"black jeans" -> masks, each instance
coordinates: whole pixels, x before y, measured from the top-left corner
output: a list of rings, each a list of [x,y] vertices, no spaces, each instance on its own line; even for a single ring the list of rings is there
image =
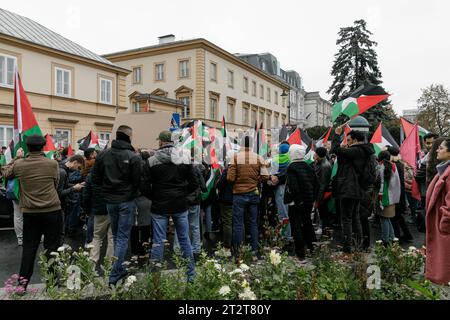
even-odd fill
[[[148,226],[133,226],[131,231],[130,238],[131,253],[132,255],[143,256],[148,252],[145,251],[149,249],[144,248],[143,244],[146,243],[150,243],[151,235],[151,229],[150,225],[146,225]]]
[[[289,206],[288,213],[291,226],[291,231],[294,239],[295,251],[297,256],[301,259],[305,259],[305,244],[312,252],[313,248],[313,242],[316,242],[316,237],[312,223],[311,219],[311,215],[313,204],[303,204],[299,205]]]
[[[328,207],[328,201],[323,201],[318,208],[320,216],[320,218],[322,222],[322,229],[331,227],[329,210]]]
[[[368,218],[370,217],[373,211],[374,207],[374,203],[372,200],[372,193],[368,192],[367,191],[365,199],[360,202],[360,219],[362,230],[363,241],[363,245],[364,249],[368,249],[370,246],[371,241],[370,240],[370,232],[371,232]]]
[[[34,266],[37,250],[38,250],[42,235],[44,235],[44,248],[46,251],[47,258],[49,258],[51,252],[56,252],[60,244],[61,229],[62,221],[62,215],[60,210],[47,213],[23,213],[23,248],[21,265],[20,270],[20,276],[30,281],[33,273]]]
[[[345,253],[351,253],[353,240],[355,241],[356,247],[359,247],[361,242],[362,236],[362,230],[360,218],[360,200],[354,199],[340,199],[340,207],[342,224],[343,236],[343,249]],[[353,233],[355,234],[355,238],[353,238]]]
[[[401,238],[401,233],[402,231],[404,237],[408,238],[412,238],[412,236],[407,225],[403,215],[404,213],[405,207],[401,204],[397,204],[395,210],[395,216],[391,220],[395,235],[397,238]]]

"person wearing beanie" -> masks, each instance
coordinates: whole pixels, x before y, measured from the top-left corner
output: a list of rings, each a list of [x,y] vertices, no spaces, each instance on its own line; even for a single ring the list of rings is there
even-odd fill
[[[324,230],[331,227],[329,218],[328,205],[328,195],[331,191],[331,187],[330,183],[331,181],[332,167],[330,163],[327,158],[328,153],[327,149],[323,147],[318,147],[315,152],[315,162],[314,166],[316,175],[319,181],[319,189],[316,201],[316,206],[319,211],[320,216],[322,224],[322,230]]]
[[[101,153],[97,156],[92,174],[92,182],[102,188],[103,195],[106,201],[108,214],[110,218],[114,240],[114,255],[117,259],[114,264],[109,279],[109,283],[115,285],[118,281],[126,277],[127,272],[123,265],[128,247],[131,229],[134,222],[136,207],[135,199],[139,195],[139,191],[141,176],[141,159],[131,144],[132,138],[132,129],[128,126],[122,125],[118,127],[116,134],[116,140],[113,140],[110,148]]]
[[[275,155],[272,160],[271,165],[271,179],[272,185],[275,189],[275,199],[278,215],[279,221],[282,222],[286,219],[289,219],[288,214],[288,206],[284,202],[284,198],[286,179],[286,175],[287,169],[290,163],[289,152],[290,144],[286,140],[280,144],[279,149],[279,154]],[[287,224],[284,235],[284,238],[289,241],[292,239],[291,230],[290,224]]]
[[[306,163],[304,159],[306,152],[306,147],[299,145],[292,145],[289,150],[289,154],[291,162],[287,169],[287,179],[284,199],[284,203],[289,206],[288,211],[294,242],[295,251],[297,258],[303,261],[306,255],[305,244],[312,253],[313,250],[313,244],[316,240],[316,238],[311,218],[311,213],[314,203],[317,198],[318,188],[318,182],[313,167]]]
[[[395,216],[391,220],[392,224],[396,237],[400,239],[401,242],[413,242],[413,237],[410,231],[404,218],[406,207],[406,201],[405,178],[405,167],[400,160],[400,151],[397,147],[388,146],[387,150],[391,157],[390,161],[394,163],[396,167],[400,177],[400,188],[401,186],[400,200],[395,206]]]
[[[42,235],[44,235],[44,247],[48,260],[50,257],[50,253],[57,251],[59,244],[60,233],[62,221],[61,206],[57,191],[59,176],[58,165],[56,161],[46,158],[42,150],[47,141],[40,135],[33,135],[26,138],[26,143],[29,153],[25,158],[14,160],[8,165],[1,168],[2,174],[6,179],[11,179],[16,178],[20,184],[19,204],[23,215],[23,245],[22,258],[20,270],[20,277],[26,279],[20,284],[26,289],[27,285],[32,277],[36,255]]]

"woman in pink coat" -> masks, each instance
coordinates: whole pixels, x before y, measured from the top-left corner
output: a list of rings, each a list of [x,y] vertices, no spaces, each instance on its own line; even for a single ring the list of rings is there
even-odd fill
[[[450,283],[450,139],[448,138],[442,142],[437,151],[437,157],[440,163],[437,167],[437,173],[428,188],[426,200],[427,209],[426,216],[426,267],[425,274],[427,279],[437,284],[446,285]]]

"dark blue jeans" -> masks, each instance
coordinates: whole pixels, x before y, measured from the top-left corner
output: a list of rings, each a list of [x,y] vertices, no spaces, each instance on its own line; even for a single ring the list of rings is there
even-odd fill
[[[94,215],[92,214],[88,217],[87,224],[86,239],[85,244],[89,244],[93,241],[94,235]]]
[[[251,245],[252,249],[255,253],[258,252],[258,240],[259,240],[257,219],[258,215],[258,206],[260,198],[258,194],[252,193],[245,194],[237,194],[233,195],[233,216],[232,220],[233,230],[232,243],[235,254],[238,254],[241,245],[243,241],[244,223],[244,214],[246,211],[249,213],[250,225]]]
[[[66,222],[66,232],[75,232],[78,227],[79,219],[81,208],[81,194],[77,193],[74,193],[70,198],[68,202],[68,214]]]
[[[167,238],[167,228],[170,216],[171,216],[175,225],[177,237],[180,245],[183,257],[188,260],[187,273],[187,278],[189,282],[194,280],[195,274],[195,263],[192,250],[191,242],[189,236],[189,228],[188,211],[175,214],[152,214],[153,242],[151,252],[151,260],[155,262],[161,262],[163,261],[165,241]],[[196,219],[199,220],[198,214]]]
[[[117,259],[114,264],[110,275],[109,282],[115,284],[126,274],[126,270],[123,265],[127,251],[131,231],[135,217],[136,209],[135,200],[116,204],[107,204],[107,209],[110,219],[114,242],[114,255]]]

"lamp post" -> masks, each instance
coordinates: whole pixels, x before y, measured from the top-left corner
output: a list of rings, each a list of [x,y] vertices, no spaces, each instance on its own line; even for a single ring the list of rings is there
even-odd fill
[[[281,95],[281,97],[286,98],[284,97],[289,97],[288,99],[288,103],[287,107],[288,111],[288,126],[290,126],[290,87],[288,92],[287,93],[284,89],[283,92]]]

